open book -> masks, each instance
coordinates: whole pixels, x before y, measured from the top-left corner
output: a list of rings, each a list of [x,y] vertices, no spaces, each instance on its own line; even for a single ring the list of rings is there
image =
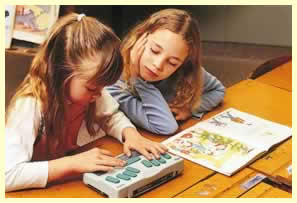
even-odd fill
[[[221,113],[216,115],[189,128],[164,141],[163,144],[169,148],[169,151],[182,157],[221,173],[229,176],[248,164],[269,150],[273,145],[277,144],[291,136],[292,132],[291,128],[286,126],[262,119],[258,117],[237,110],[233,108],[229,108]]]

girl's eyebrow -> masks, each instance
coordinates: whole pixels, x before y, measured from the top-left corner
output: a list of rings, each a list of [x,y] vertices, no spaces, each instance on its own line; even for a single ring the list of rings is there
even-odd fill
[[[156,41],[152,40],[153,42],[158,48],[163,49],[161,46],[162,45],[159,45]]]
[[[156,46],[162,50],[163,50],[162,46],[157,43],[156,41],[152,40],[152,41]],[[171,58],[172,58],[179,61],[180,62],[181,62],[183,61],[179,58],[175,56],[171,56]]]

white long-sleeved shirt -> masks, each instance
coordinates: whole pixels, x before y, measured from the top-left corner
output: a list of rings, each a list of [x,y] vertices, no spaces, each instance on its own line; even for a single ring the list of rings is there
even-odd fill
[[[46,186],[48,177],[48,160],[40,161],[31,161],[34,148],[34,143],[37,137],[39,124],[41,119],[40,107],[34,98],[30,97],[25,97],[27,98],[18,99],[14,109],[11,113],[7,122],[5,130],[5,191],[7,192],[21,189],[32,188],[42,188]],[[111,117],[106,124],[106,133],[100,129],[96,136],[90,136],[86,127],[85,122],[83,122],[78,133],[77,141],[77,145],[81,146],[86,144],[107,134],[114,137],[122,143],[122,129],[129,127],[135,127],[123,113],[118,110],[119,105],[109,94],[106,90],[102,90],[102,96],[96,100],[96,115],[110,115]]]

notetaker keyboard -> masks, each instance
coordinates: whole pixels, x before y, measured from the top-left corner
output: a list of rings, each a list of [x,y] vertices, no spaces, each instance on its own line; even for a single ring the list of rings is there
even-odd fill
[[[147,160],[144,156],[133,150],[132,155],[129,157],[123,154],[122,154],[117,157],[127,162],[126,166],[122,168],[116,168],[109,172],[101,172],[85,173],[83,176],[83,182],[100,193],[112,198],[119,197],[135,197],[140,195],[174,178],[183,172],[184,165],[183,159],[177,156],[168,153],[161,155],[160,159]]]

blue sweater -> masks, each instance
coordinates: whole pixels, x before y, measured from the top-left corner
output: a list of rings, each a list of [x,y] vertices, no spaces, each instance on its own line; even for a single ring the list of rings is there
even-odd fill
[[[113,97],[117,100],[120,105],[120,108],[135,125],[157,134],[165,134],[163,135],[173,134],[178,128],[178,124],[167,103],[171,98],[175,96],[175,90],[177,81],[175,77],[169,77],[168,79],[157,82],[151,83],[138,78],[135,81],[134,86],[138,96],[136,96],[126,89],[127,85],[123,80],[119,80],[113,85],[106,88]],[[202,88],[201,103],[199,107],[192,112],[193,117],[201,118],[205,112],[209,111],[218,105],[223,99],[225,92],[225,88],[217,78],[206,71],[202,69],[204,83]]]

